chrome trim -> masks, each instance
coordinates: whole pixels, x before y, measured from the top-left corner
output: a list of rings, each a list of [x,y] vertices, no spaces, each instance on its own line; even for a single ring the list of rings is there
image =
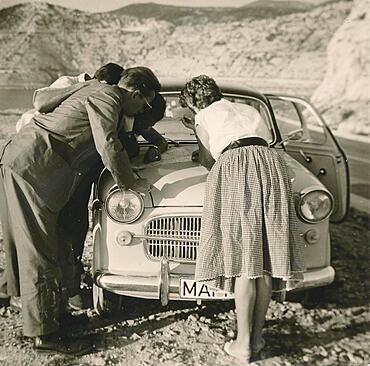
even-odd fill
[[[164,237],[157,236],[143,235],[139,235],[133,234],[133,237],[139,239],[143,240],[152,239],[157,239],[171,241],[184,241],[184,238],[178,238],[168,237],[162,236]],[[186,238],[186,241],[189,242],[199,243],[199,239],[190,239]]]
[[[101,270],[96,272],[94,276],[94,281],[96,285],[109,291],[121,295],[130,296],[140,298],[157,299],[161,299],[161,303],[164,304],[170,299],[177,300],[183,300],[187,301],[189,299],[180,299],[180,279],[186,279],[193,280],[194,276],[190,274],[171,274],[169,270],[168,261],[167,265],[163,266],[163,273],[162,278],[159,272],[152,275],[122,274],[116,274]],[[162,279],[162,286],[160,289],[161,281]]]
[[[201,214],[167,214],[150,218],[144,225],[144,235],[136,237],[143,239],[146,256],[151,260],[160,260],[163,258],[176,262],[183,263],[195,263],[199,243],[201,223]]]
[[[161,305],[164,306],[168,305],[169,299],[169,264],[168,260],[165,258],[161,260],[160,265],[160,274],[159,293],[159,297],[161,301]]]
[[[172,274],[167,266],[169,261],[162,267],[164,272],[164,277],[167,284],[162,286],[162,290],[159,289],[160,285],[159,272],[151,275],[123,274],[115,274],[104,270],[100,270],[95,273],[94,277],[96,285],[102,288],[117,294],[141,298],[158,299],[161,291],[161,302],[166,299],[185,301],[194,301],[194,299],[180,298],[180,280],[185,279],[194,280],[193,274]],[[299,288],[295,288],[287,291],[295,292],[310,288],[328,285],[334,281],[335,273],[333,267],[328,266],[320,269],[311,269],[304,273],[304,279]],[[226,299],[228,301],[231,297]]]
[[[325,286],[330,284],[334,281],[335,275],[335,271],[332,266],[328,266],[320,269],[311,269],[303,273],[304,277],[303,282],[301,282],[299,287],[296,287],[290,290],[288,289],[289,293],[290,291],[294,292],[308,289],[313,288]],[[287,284],[288,287],[289,288],[289,284]]]

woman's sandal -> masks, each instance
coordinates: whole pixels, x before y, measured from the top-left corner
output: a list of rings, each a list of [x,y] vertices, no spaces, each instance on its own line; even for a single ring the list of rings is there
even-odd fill
[[[231,340],[230,342],[226,342],[224,346],[224,350],[228,355],[233,357],[248,364],[250,359],[251,354],[247,352],[239,353],[235,353],[230,350],[230,347],[233,342]]]

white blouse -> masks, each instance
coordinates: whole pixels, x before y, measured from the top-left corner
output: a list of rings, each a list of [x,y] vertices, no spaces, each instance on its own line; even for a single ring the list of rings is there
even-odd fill
[[[195,126],[199,125],[208,132],[209,138],[210,151],[215,161],[220,156],[225,147],[235,140],[247,137],[261,137],[267,141],[272,137],[266,125],[258,111],[254,108],[246,104],[231,102],[223,98],[213,103],[195,115]]]

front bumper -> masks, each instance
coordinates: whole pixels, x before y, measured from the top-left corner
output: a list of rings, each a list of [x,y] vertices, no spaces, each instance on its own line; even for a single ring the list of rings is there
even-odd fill
[[[159,271],[151,275],[119,274],[115,274],[104,271],[96,271],[94,277],[96,285],[102,288],[117,294],[141,298],[154,299],[160,299],[163,306],[167,305],[169,300],[187,300],[180,297],[180,279],[194,279],[194,275],[184,274],[178,275],[170,273],[168,260],[162,259],[159,263]]]
[[[116,274],[105,271],[96,271],[94,275],[96,285],[111,292],[122,295],[150,299],[160,299],[162,305],[167,305],[169,300],[191,300],[180,297],[180,280],[183,279],[193,280],[195,276],[187,274],[176,274],[170,273],[168,260],[162,259],[159,263],[159,271],[150,275],[140,275],[128,273],[126,274]],[[301,290],[315,287],[319,287],[327,285],[333,282],[335,274],[333,267],[329,266],[324,268],[311,270],[305,272],[303,281],[297,289],[296,287],[293,291]]]

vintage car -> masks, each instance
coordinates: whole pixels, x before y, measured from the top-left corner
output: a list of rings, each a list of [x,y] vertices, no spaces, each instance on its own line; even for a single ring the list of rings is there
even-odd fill
[[[123,192],[117,189],[108,170],[104,170],[94,190],[93,215],[93,273],[94,277],[93,300],[95,309],[100,313],[104,312],[113,298],[119,303],[120,295],[159,300],[164,306],[171,300],[214,300],[231,298],[232,294],[215,290],[193,280],[201,227],[204,189],[208,170],[192,159],[192,154],[198,147],[194,132],[183,125],[180,120],[179,92],[184,84],[183,80],[169,80],[163,83],[162,94],[167,100],[166,116],[154,127],[168,140],[169,148],[158,161],[144,165],[142,155],[132,162],[139,176],[147,179],[154,187],[144,196],[132,191]],[[323,286],[332,283],[335,273],[330,260],[330,249],[329,218],[335,222],[343,221],[349,206],[349,181],[347,159],[330,130],[314,107],[306,100],[294,96],[263,94],[243,86],[217,80],[226,99],[251,105],[259,111],[270,132],[269,145],[282,153],[288,164],[292,178],[296,209],[300,222],[299,229],[305,244],[304,253],[307,269],[301,289]],[[140,150],[144,152],[147,148],[143,140]]]

